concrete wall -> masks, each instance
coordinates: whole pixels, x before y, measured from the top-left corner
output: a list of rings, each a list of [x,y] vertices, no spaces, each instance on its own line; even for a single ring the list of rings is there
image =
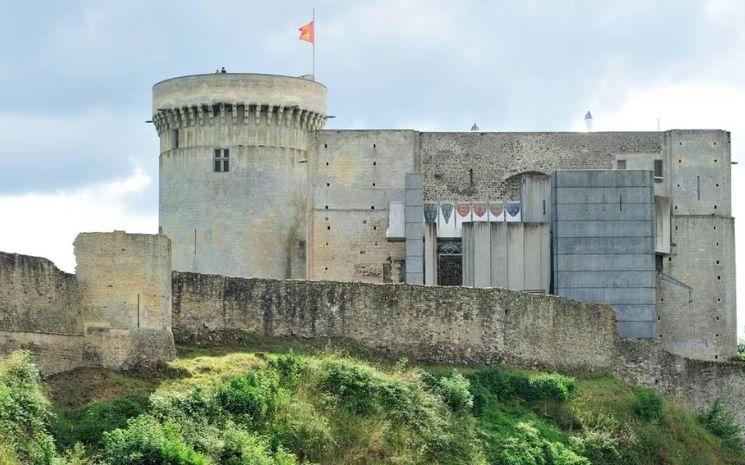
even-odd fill
[[[651,171],[610,170],[600,171],[558,171],[552,174],[552,249],[554,268],[554,294],[586,301],[605,302],[612,305],[618,317],[620,336],[635,338],[655,338],[656,332],[655,232],[654,188]]]
[[[75,240],[77,275],[60,272],[48,259],[0,253],[0,354],[7,354],[20,348],[35,352],[35,359],[43,373],[53,373],[85,366],[107,367],[117,369],[156,363],[176,357],[171,330],[171,276],[169,239],[161,235],[114,233],[82,233]]]
[[[583,303],[562,298],[517,292],[507,290],[356,283],[242,279],[174,272],[173,286],[174,304],[173,318],[175,335],[182,341],[201,344],[233,342],[245,333],[272,336],[327,339],[332,338],[350,339],[381,353],[435,363],[484,363],[505,362],[519,366],[573,371],[578,369],[609,372],[627,381],[653,388],[696,410],[707,408],[716,396],[723,396],[728,406],[745,425],[745,363],[723,363],[691,360],[666,352],[657,341],[619,339],[613,310],[608,305]]]
[[[306,253],[308,150],[312,131],[322,128],[325,122],[326,88],[309,80],[281,76],[238,74],[190,76],[172,79],[156,84],[153,89],[153,119],[160,138],[160,232],[169,236],[173,243],[173,269],[241,276],[259,276],[283,278],[306,276]],[[229,172],[213,172],[214,149],[229,149]]]
[[[464,285],[478,287],[497,287],[515,290],[523,290],[548,294],[550,290],[551,273],[550,228],[549,224],[533,223],[485,222],[464,223],[463,236],[463,253]]]

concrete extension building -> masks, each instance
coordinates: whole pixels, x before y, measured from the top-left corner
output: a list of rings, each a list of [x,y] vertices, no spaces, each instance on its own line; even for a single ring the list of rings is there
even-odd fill
[[[673,130],[661,132],[614,132],[580,133],[419,132],[411,130],[323,130],[327,114],[326,87],[309,79],[257,74],[222,74],[179,77],[160,82],[153,88],[153,121],[160,137],[160,232],[171,238],[173,269],[230,276],[501,287],[610,303],[616,312],[621,337],[657,339],[667,351],[693,358],[725,361],[736,354],[734,220],[731,216],[730,133],[718,130]]]

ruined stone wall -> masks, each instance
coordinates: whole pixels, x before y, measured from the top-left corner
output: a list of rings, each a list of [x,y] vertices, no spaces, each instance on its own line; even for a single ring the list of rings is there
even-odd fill
[[[0,356],[21,349],[32,351],[41,370],[45,374],[65,371],[84,366],[93,366],[120,369],[167,360],[175,356],[171,324],[171,285],[170,242],[166,236],[116,233],[82,233],[76,240],[77,276],[59,271],[48,259],[12,254],[0,253]]]
[[[286,281],[235,278],[187,273],[173,273],[173,323],[175,336],[182,341],[200,344],[218,344],[234,340],[236,333],[303,338],[337,338],[350,339],[378,352],[427,362],[468,364],[505,362],[513,365],[571,371],[578,369],[609,372],[627,381],[653,388],[695,410],[707,407],[715,397],[720,395],[745,425],[745,363],[691,360],[668,352],[657,342],[618,338],[614,311],[608,305],[583,303],[563,298],[498,289],[436,287],[340,282]]]
[[[75,276],[61,271],[48,259],[0,252],[0,355],[6,355],[17,349],[26,349],[37,353],[36,360],[43,372],[53,372],[69,370],[84,365],[82,302]]]
[[[75,241],[76,275],[83,297],[86,342],[92,355],[91,362],[104,367],[119,368],[152,363],[173,358],[175,354],[171,331],[171,250],[170,241],[165,235],[127,234],[121,230],[113,233],[80,233]]]

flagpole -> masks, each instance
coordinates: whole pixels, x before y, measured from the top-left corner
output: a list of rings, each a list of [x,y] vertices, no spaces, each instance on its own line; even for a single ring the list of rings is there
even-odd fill
[[[315,65],[315,40],[316,42],[315,33],[315,8],[312,9],[313,32],[312,53],[312,70],[313,78],[314,82],[316,80]]]

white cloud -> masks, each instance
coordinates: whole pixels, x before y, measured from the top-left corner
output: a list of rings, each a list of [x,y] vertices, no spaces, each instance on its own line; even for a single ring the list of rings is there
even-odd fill
[[[732,133],[732,159],[744,164],[732,167],[732,215],[736,218],[745,218],[745,202],[741,201],[745,195],[745,88],[703,84],[695,82],[674,83],[661,82],[648,87],[627,86],[626,88],[599,83],[597,90],[585,103],[593,114],[594,131],[657,130],[657,117],[661,119],[661,129],[723,129]],[[736,220],[736,262],[740,272],[736,275],[738,300],[742,302],[745,295],[745,248],[742,241],[745,236],[745,224]],[[738,334],[745,337],[745,305],[739,304],[738,309]],[[572,131],[585,131],[585,124],[580,117],[570,125]],[[616,95],[608,95],[615,88]],[[620,80],[614,79],[618,85]]]
[[[53,260],[59,268],[73,273],[75,265],[72,243],[77,234],[81,232],[124,230],[131,232],[157,233],[157,215],[133,212],[127,207],[131,200],[142,193],[153,181],[142,169],[137,168],[130,176],[111,182],[91,185],[76,190],[0,197],[0,217],[7,219],[0,231],[0,250],[45,257]]]

